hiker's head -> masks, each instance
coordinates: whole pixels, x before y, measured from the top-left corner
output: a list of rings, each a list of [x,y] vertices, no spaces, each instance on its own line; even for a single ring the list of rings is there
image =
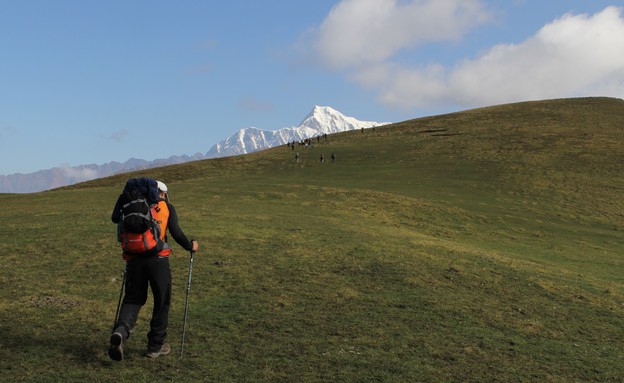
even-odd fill
[[[168,190],[167,185],[160,181],[157,181],[157,185],[159,194],[162,196],[166,195],[168,192]]]

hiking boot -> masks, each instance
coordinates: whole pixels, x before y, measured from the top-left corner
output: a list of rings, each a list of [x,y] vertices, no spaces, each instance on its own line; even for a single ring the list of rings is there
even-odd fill
[[[122,334],[118,332],[114,332],[110,338],[110,346],[108,352],[109,357],[113,360],[117,361],[121,361],[123,358],[123,338]]]
[[[147,352],[146,356],[150,358],[156,358],[162,355],[162,356],[167,355],[170,353],[171,349],[170,345],[168,343],[164,343],[160,349],[161,350],[149,352],[151,351]]]

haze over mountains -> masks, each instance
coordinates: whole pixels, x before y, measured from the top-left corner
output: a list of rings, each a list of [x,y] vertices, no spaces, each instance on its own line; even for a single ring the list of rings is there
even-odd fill
[[[315,106],[298,126],[282,128],[274,131],[259,129],[253,127],[241,129],[236,133],[215,145],[205,153],[197,153],[193,155],[178,155],[163,159],[147,160],[132,158],[122,163],[114,161],[101,165],[92,164],[69,167],[58,167],[25,174],[18,173],[9,175],[0,175],[0,193],[26,193],[42,191],[121,173],[205,159],[240,155],[320,135],[359,129],[365,129],[386,124],[372,121],[362,121],[349,117],[330,107]]]

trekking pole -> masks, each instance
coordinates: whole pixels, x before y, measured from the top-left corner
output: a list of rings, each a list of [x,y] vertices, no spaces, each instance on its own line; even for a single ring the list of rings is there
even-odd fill
[[[119,298],[116,312],[113,325],[112,331],[114,331],[116,328],[119,315],[122,302],[122,298],[124,290],[125,282],[126,278],[127,268],[124,268],[122,282],[120,290]]]
[[[188,303],[191,284],[192,274],[193,259],[194,251],[191,250],[190,253],[189,269],[188,276],[188,281],[187,286],[186,297],[184,313],[183,327],[181,345],[180,360],[182,360],[184,349],[185,338],[186,326],[188,315]]]

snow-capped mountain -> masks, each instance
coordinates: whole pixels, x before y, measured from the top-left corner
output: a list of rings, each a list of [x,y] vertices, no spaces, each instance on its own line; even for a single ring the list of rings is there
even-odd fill
[[[254,128],[245,128],[215,145],[205,154],[199,153],[192,155],[173,156],[165,159],[158,159],[150,161],[133,158],[123,163],[113,162],[101,165],[90,164],[71,167],[58,167],[26,174],[0,175],[0,193],[25,193],[36,192],[69,185],[115,174],[210,158],[224,157],[245,154],[264,149],[325,134],[329,134],[352,130],[369,128],[386,124],[372,121],[360,121],[355,118],[346,116],[332,108],[328,107],[315,106],[311,113],[303,119],[299,126],[283,128],[273,131]]]
[[[299,126],[284,128],[274,131],[263,130],[255,128],[245,128],[215,145],[206,153],[206,158],[211,158],[245,154],[264,149],[320,135],[372,127],[387,124],[371,121],[360,121],[355,118],[346,116],[331,107],[315,106],[311,113],[303,119]]]

